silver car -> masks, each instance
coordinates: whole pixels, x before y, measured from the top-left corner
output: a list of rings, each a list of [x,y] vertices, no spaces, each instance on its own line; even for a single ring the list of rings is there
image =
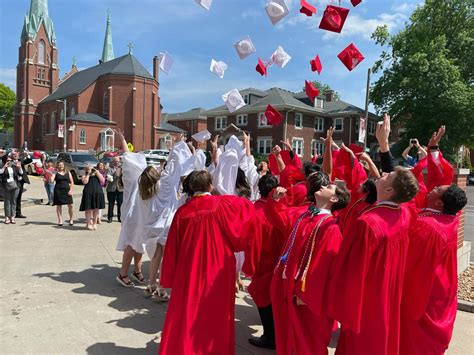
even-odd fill
[[[62,152],[58,154],[57,161],[63,161],[67,170],[69,170],[71,174],[76,185],[81,183],[81,179],[84,174],[84,170],[87,165],[96,166],[99,162],[96,157],[87,153],[73,152]]]

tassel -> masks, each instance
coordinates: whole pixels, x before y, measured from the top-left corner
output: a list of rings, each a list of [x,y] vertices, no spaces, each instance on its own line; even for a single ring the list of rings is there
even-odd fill
[[[305,292],[306,286],[305,288],[306,284],[306,279],[305,277],[302,281],[301,291],[304,292]]]

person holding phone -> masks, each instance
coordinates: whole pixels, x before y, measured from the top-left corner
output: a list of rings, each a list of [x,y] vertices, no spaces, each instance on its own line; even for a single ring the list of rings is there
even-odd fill
[[[403,151],[402,156],[404,160],[405,158],[405,163],[406,167],[410,167],[411,168],[415,167],[417,163],[426,157],[427,155],[426,149],[419,144],[418,139],[414,138],[415,139],[410,139],[410,142],[408,147]],[[414,148],[418,149],[417,150],[417,156],[413,157],[414,156],[409,155],[410,151]]]
[[[84,186],[82,198],[80,206],[80,211],[85,211],[86,227],[89,230],[97,230],[97,219],[99,214],[99,210],[105,208],[105,200],[102,186],[104,183],[105,179],[101,173],[95,168],[90,166],[86,166],[84,175],[82,179]]]
[[[15,217],[17,198],[19,193],[20,187],[20,181],[22,177],[23,173],[20,161],[14,163],[12,158],[6,154],[2,158],[3,165],[0,169],[1,182],[3,186],[4,190],[4,202],[5,224],[16,224]]]

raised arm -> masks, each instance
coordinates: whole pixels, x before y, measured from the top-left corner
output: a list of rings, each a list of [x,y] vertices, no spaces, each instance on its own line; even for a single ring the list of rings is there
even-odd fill
[[[349,156],[352,169],[354,166],[354,162],[356,158],[356,157],[353,151],[346,146],[345,145],[343,142],[341,145],[341,149],[345,151]]]
[[[389,145],[390,123],[390,116],[387,114],[384,115],[384,120],[382,124],[377,124],[376,133],[376,137],[379,144],[380,156],[381,164],[383,172],[390,172],[394,170],[393,160],[390,152]]]
[[[379,178],[380,176],[380,174],[377,167],[370,157],[367,153],[361,153],[359,157],[359,160],[364,161],[368,164],[369,172],[370,176],[371,176],[375,178]]]
[[[219,135],[215,135],[213,139],[210,143],[211,143],[211,159],[215,166],[217,166],[218,162],[218,143]]]
[[[323,170],[329,177],[331,181],[332,170],[333,168],[332,163],[332,151],[331,147],[332,147],[333,140],[332,136],[333,136],[334,129],[335,128],[331,127],[327,130],[326,138],[324,140],[325,147],[323,155],[322,171]]]
[[[129,152],[128,145],[126,141],[122,130],[116,129],[112,130],[116,133],[119,139],[122,146],[123,147],[121,147],[124,152]]]
[[[410,143],[409,144],[407,148],[405,148],[405,149],[402,153],[402,155],[403,159],[407,160],[409,153],[413,146],[413,144],[411,142],[412,141],[410,138]]]
[[[274,156],[276,160],[279,172],[280,172],[284,171],[286,166],[281,155],[281,150],[280,146],[276,145],[272,148],[272,153]]]

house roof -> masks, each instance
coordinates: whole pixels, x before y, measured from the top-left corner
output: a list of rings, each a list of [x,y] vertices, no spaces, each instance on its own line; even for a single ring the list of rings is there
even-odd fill
[[[190,110],[185,112],[179,113],[175,113],[169,114],[165,113],[161,114],[166,117],[166,121],[179,121],[195,119],[207,119],[207,117],[202,113],[206,112],[206,110],[202,108],[194,108]]]
[[[87,122],[104,124],[108,124],[115,125],[116,123],[100,116],[92,113],[79,113],[75,115],[67,118],[68,121],[76,121]]]
[[[333,116],[341,113],[355,115],[364,114],[365,110],[356,106],[340,100],[328,102],[324,102],[324,108],[318,108],[311,105],[308,97],[304,92],[296,93],[280,88],[275,87],[265,91],[265,96],[249,105],[246,105],[234,113],[238,114],[264,111],[267,105],[271,105],[278,109],[297,109],[316,114]],[[210,116],[222,114],[230,114],[227,108],[224,104],[202,113],[205,115]],[[246,94],[249,89],[240,91],[241,94]],[[369,112],[369,116],[374,117],[378,117],[374,114]],[[324,95],[318,96],[324,100]]]
[[[127,75],[142,77],[154,80],[154,78],[140,62],[132,54],[127,54],[122,56],[75,73],[61,83],[55,91],[40,102],[43,103],[65,98],[69,96],[79,94],[88,87],[100,77],[108,74]]]
[[[176,133],[185,133],[186,131],[167,122],[161,122],[160,124],[156,129],[160,131]]]

